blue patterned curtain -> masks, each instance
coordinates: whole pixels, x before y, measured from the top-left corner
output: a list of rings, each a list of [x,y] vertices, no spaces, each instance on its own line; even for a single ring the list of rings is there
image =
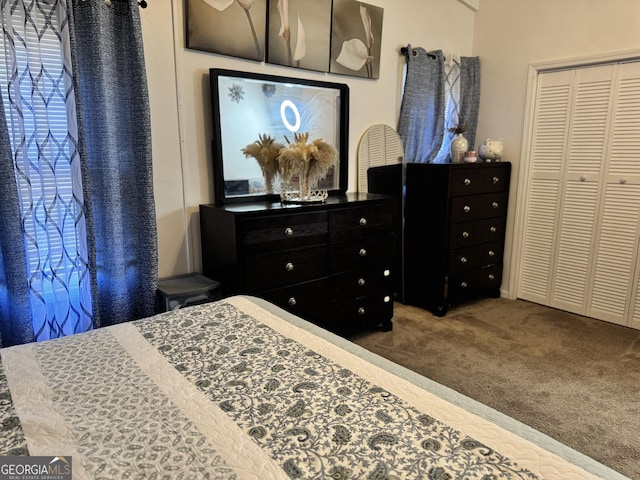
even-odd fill
[[[29,304],[29,293],[27,259],[25,247],[25,242],[19,240],[23,237],[21,221],[20,203],[16,184],[12,150],[2,103],[2,96],[0,96],[0,143],[0,210],[0,220],[2,224],[0,231],[0,345],[4,346],[24,343],[33,341],[34,337]]]
[[[20,220],[12,216],[3,219],[3,224],[16,234],[12,241],[19,242],[23,238],[25,255],[14,267],[9,259],[4,259],[4,267],[15,282],[22,277],[28,286],[29,308],[33,329],[30,339],[22,326],[15,340],[45,340],[92,329],[92,310],[82,186],[75,123],[75,107],[71,76],[68,23],[65,2],[27,2],[15,0],[2,2],[3,44],[4,63],[2,92],[4,108],[3,134],[9,138],[11,149],[3,158],[4,168],[11,164],[14,171],[12,190],[17,185],[16,196],[8,192],[10,205],[20,204]],[[3,343],[12,343],[8,322],[17,321],[22,325],[24,319],[3,318]],[[6,300],[11,304],[13,295]],[[26,261],[26,272],[22,267]]]
[[[429,163],[434,159],[441,147],[445,124],[445,92],[444,59],[443,52],[439,50],[428,52],[422,48],[412,48],[409,44],[406,57],[407,71],[398,127],[398,132],[402,140],[405,151],[405,162],[414,163]]]
[[[94,325],[103,326],[148,316],[156,313],[157,263],[157,240],[152,168],[150,113],[138,0],[110,0],[109,5],[103,0],[70,0],[70,29],[79,124],[80,152],[83,159],[83,176],[88,216],[87,234],[94,285],[93,293]]]
[[[398,130],[405,146],[405,158],[407,162],[426,163],[442,163],[451,161],[449,149],[451,142],[456,134],[448,130],[460,126],[465,126],[466,130],[463,134],[469,143],[469,149],[474,149],[479,105],[480,84],[479,57],[460,57],[450,54],[444,55],[442,50],[427,52],[423,49],[409,46],[407,50],[407,72]]]
[[[468,128],[464,135],[468,139],[470,149],[477,150],[476,137],[480,97],[480,62],[479,57],[461,57],[460,72],[460,116],[464,121]]]
[[[0,329],[2,346],[72,334],[101,326],[135,319],[154,314],[157,277],[157,244],[152,183],[149,107],[137,0],[1,0],[6,74],[2,87],[4,107],[0,124],[0,180],[3,184],[2,229],[0,236]]]

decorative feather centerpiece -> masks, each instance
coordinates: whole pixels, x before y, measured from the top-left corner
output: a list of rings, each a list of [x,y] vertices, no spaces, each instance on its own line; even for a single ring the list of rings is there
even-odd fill
[[[320,180],[326,176],[332,166],[336,165],[337,155],[337,150],[331,145],[320,139],[308,142],[309,132],[303,133],[294,133],[294,140],[293,144],[285,135],[288,145],[281,150],[278,157],[278,164],[279,174],[286,183],[291,182],[293,178],[297,176],[299,180],[300,192],[298,198],[283,198],[283,200],[310,201],[324,200],[326,196],[326,191],[322,196],[312,191]]]
[[[269,195],[273,193],[274,181],[278,174],[279,165],[278,164],[278,156],[284,145],[275,141],[275,139],[266,134],[259,134],[259,139],[242,149],[242,153],[247,157],[253,157],[258,163],[262,171],[265,182],[266,191]]]

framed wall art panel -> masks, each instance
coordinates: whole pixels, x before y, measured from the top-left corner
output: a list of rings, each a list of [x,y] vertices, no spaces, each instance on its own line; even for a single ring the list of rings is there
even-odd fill
[[[383,20],[383,8],[352,0],[333,0],[333,12],[331,44],[330,72],[335,73],[375,79],[379,78],[382,28]]]
[[[269,0],[268,41],[267,62],[274,64],[325,72],[329,71],[330,46],[332,11],[332,0]]]
[[[267,9],[267,0],[186,0],[186,48],[259,61],[263,61],[265,56]]]

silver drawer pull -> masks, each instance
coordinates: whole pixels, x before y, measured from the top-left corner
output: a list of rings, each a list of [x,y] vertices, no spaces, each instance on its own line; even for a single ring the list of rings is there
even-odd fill
[[[467,282],[463,282],[465,281],[461,282],[460,286],[463,288],[467,288],[468,286]]]
[[[499,207],[499,203],[494,201],[493,203],[492,201],[492,207],[495,209]]]
[[[292,228],[288,227],[287,227],[284,232],[284,233],[286,237],[290,237],[292,236],[294,232]]]
[[[359,223],[362,227],[363,226],[367,225],[367,221],[365,217],[361,217],[363,218],[360,218]]]
[[[469,213],[471,211],[471,207],[466,205],[465,205],[463,209],[465,213]]]
[[[361,286],[365,286],[366,282],[364,278],[359,278],[357,282],[358,286],[363,287]]]
[[[491,250],[488,253],[489,257],[493,257],[495,256],[495,252]]]
[[[361,307],[358,310],[358,314],[360,315],[364,315],[366,312],[365,308]]]
[[[497,232],[497,228],[495,226],[491,226],[490,228],[490,232],[494,234]]]
[[[499,177],[495,176],[492,178],[492,182],[495,184],[499,183]]]
[[[285,269],[288,271],[293,271],[294,269],[294,264],[290,262],[289,262],[285,265]]]
[[[384,300],[384,303],[389,303],[391,301],[391,297],[389,296],[385,296],[383,300]]]
[[[367,255],[367,253],[366,249],[363,248],[359,250],[359,254],[362,258],[363,257]]]
[[[471,180],[469,178],[465,178],[464,181],[464,185],[468,186],[469,185],[471,184]]]
[[[386,277],[390,276],[391,273],[390,270],[386,269],[383,272],[383,276]]]
[[[296,297],[291,297],[290,299],[289,297],[288,304],[291,306],[295,306],[297,303],[296,299],[294,298]]]
[[[466,264],[468,260],[467,259],[467,258],[463,256],[459,258],[460,262],[460,263],[465,264]]]
[[[469,232],[465,231],[462,233],[462,237],[466,239],[469,238],[470,235]]]
[[[495,280],[495,275],[493,274],[489,274],[488,277],[489,280]]]

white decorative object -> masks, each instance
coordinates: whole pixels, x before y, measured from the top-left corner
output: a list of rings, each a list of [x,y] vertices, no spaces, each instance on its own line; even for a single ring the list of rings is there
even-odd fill
[[[467,151],[464,156],[464,162],[467,163],[475,163],[478,159],[476,151]]]
[[[451,163],[462,163],[465,153],[468,149],[468,142],[462,133],[458,133],[456,137],[452,141],[450,145]]]
[[[494,140],[487,138],[484,143],[479,146],[478,153],[481,159],[488,161],[498,161],[501,159],[503,152],[503,144],[502,140]]]

